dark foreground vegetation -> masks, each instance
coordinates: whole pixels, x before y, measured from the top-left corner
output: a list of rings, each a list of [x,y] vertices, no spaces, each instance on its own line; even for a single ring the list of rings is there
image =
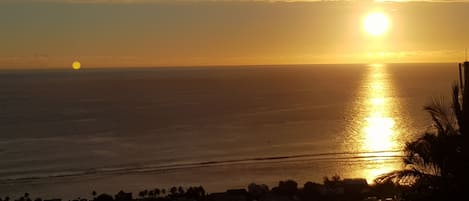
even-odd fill
[[[202,186],[185,188],[181,187],[173,187],[169,189],[161,189],[157,188],[150,190],[145,190],[135,193],[120,191],[113,195],[104,193],[98,193],[94,191],[86,198],[78,198],[69,201],[310,201],[314,200],[335,201],[394,200],[399,200],[402,193],[405,189],[390,183],[384,183],[373,185],[368,185],[365,179],[341,179],[338,175],[331,178],[325,177],[323,184],[308,182],[301,186],[296,182],[292,180],[280,181],[278,186],[271,188],[263,184],[249,184],[247,188],[239,189],[231,189],[224,192],[207,194]],[[8,197],[1,198],[0,201],[63,201],[60,199],[48,199],[34,198],[26,192],[22,197],[16,199],[12,199]]]
[[[467,78],[464,85],[458,86],[454,86],[452,92],[452,102],[449,106],[442,101],[438,101],[425,107],[433,121],[433,129],[426,132],[420,137],[413,141],[407,143],[404,150],[405,156],[403,162],[407,165],[405,169],[389,173],[377,179],[377,183],[386,183],[391,182],[396,184],[409,186],[410,192],[404,198],[407,200],[467,200],[467,183],[469,180],[469,90],[468,86],[469,82]],[[466,79],[469,74],[469,62],[465,62]]]

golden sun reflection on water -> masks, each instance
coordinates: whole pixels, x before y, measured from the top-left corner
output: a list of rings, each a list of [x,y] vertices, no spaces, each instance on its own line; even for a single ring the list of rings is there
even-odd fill
[[[375,178],[380,175],[400,168],[399,164],[400,160],[399,155],[401,155],[402,144],[399,140],[401,133],[396,121],[398,112],[392,92],[393,88],[389,77],[386,71],[386,66],[381,64],[368,65],[368,73],[364,81],[360,94],[361,99],[358,104],[359,109],[355,118],[357,118],[353,126],[358,133],[355,133],[353,137],[353,143],[358,154],[363,159],[364,164],[360,169],[354,170],[356,174],[366,178],[369,183],[372,183]]]

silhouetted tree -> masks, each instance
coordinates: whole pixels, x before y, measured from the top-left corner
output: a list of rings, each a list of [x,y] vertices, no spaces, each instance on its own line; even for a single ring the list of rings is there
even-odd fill
[[[191,200],[195,200],[199,201],[204,200],[205,196],[205,190],[204,192],[203,188],[195,187],[189,187],[186,191],[184,195],[184,197]]]
[[[141,192],[140,190],[139,195],[142,199],[146,197],[148,193],[148,190],[144,190],[142,191]]]
[[[156,197],[158,197],[159,196],[161,192],[159,188],[155,188],[154,191]]]
[[[204,188],[201,186],[199,186],[198,189],[197,189],[200,195],[205,196],[206,192]]]
[[[438,195],[446,197],[449,195],[456,195],[455,192],[461,192],[462,183],[467,181],[467,169],[468,165],[463,161],[467,161],[468,155],[467,134],[460,132],[464,121],[463,116],[464,112],[463,103],[459,96],[459,87],[453,85],[453,94],[451,107],[446,106],[440,102],[434,102],[425,108],[432,118],[433,124],[433,129],[425,133],[420,137],[413,141],[406,143],[404,151],[405,155],[403,160],[406,167],[405,169],[392,172],[382,176],[375,181],[378,183],[383,183],[391,181],[399,184],[403,184],[412,186],[414,192],[418,192],[421,195],[428,195],[427,199],[439,199]]]
[[[248,185],[248,191],[250,196],[255,200],[259,200],[263,197],[269,192],[269,190],[268,186],[264,184],[258,185],[254,183],[252,183]]]
[[[115,201],[130,201],[134,200],[132,198],[132,193],[127,193],[122,190],[121,190],[113,197],[115,197]]]
[[[170,189],[170,194],[174,196],[175,195],[177,194],[178,190],[178,188],[174,186]]]
[[[296,182],[292,180],[289,180],[285,181],[280,181],[279,183],[278,190],[280,194],[291,196],[295,195],[297,193],[298,189],[297,186],[298,188],[297,182]]]
[[[336,174],[337,175],[334,175],[330,178],[326,176],[323,179],[323,183],[326,187],[331,188],[337,187],[337,185],[339,185],[341,181],[341,177],[340,176]]]
[[[310,200],[314,197],[318,197],[320,195],[320,191],[321,185],[316,183],[308,182],[304,184],[302,191],[303,195],[307,198],[309,198],[306,200]]]
[[[178,192],[181,196],[182,195],[184,194],[184,190],[182,186],[179,186],[178,188]]]
[[[91,194],[92,194],[93,198],[93,200],[97,198],[96,197],[97,193],[94,189]]]
[[[154,198],[154,192],[155,191],[151,190],[149,192],[148,190],[148,195],[150,198]]]

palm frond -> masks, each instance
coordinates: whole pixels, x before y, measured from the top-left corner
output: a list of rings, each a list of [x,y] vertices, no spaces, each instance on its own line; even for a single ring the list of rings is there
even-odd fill
[[[404,169],[406,170],[401,170],[395,171],[385,174],[382,175],[376,178],[375,181],[377,183],[388,183],[390,182],[401,185],[405,185],[409,186],[415,184],[416,182],[425,178],[428,179],[436,177],[434,176],[436,175],[427,174],[415,169]]]

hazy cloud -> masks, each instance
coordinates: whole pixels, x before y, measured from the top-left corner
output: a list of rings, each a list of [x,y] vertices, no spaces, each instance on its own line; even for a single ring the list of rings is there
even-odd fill
[[[12,3],[25,2],[43,2],[66,3],[97,3],[112,4],[117,3],[117,4],[148,3],[160,3],[165,2],[169,3],[174,2],[338,2],[342,1],[347,2],[353,1],[360,2],[365,2],[362,0],[4,0],[0,2]],[[434,2],[443,3],[464,2],[469,2],[469,0],[366,0],[369,2]]]

